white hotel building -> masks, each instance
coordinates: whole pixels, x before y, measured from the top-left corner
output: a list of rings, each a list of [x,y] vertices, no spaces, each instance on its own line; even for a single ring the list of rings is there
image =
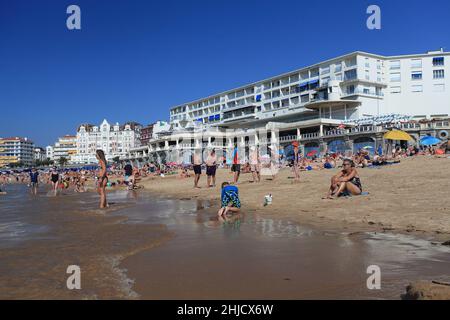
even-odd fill
[[[97,163],[96,156],[96,150],[99,149],[103,150],[108,161],[112,161],[116,157],[123,157],[127,155],[131,148],[140,147],[140,133],[141,125],[134,122],[125,123],[124,125],[119,125],[118,123],[111,125],[105,120],[98,126],[87,124],[80,125],[77,131],[76,140],[76,153],[72,158],[72,163],[85,164]]]
[[[189,141],[189,133],[194,127],[213,128],[217,130],[237,128],[246,131],[241,134],[236,134],[233,139],[240,135],[247,137],[252,134],[251,130],[269,125],[278,130],[280,142],[289,143],[294,140],[298,140],[303,148],[316,148],[323,152],[329,149],[330,145],[341,145],[340,149],[353,150],[363,144],[373,143],[375,147],[382,141],[382,135],[386,127],[378,126],[400,118],[392,115],[403,115],[403,119],[416,120],[402,126],[417,139],[427,131],[422,129],[435,129],[436,122],[439,130],[430,133],[444,138],[449,134],[448,119],[450,112],[450,53],[440,50],[419,54],[386,56],[358,51],[310,66],[193,101],[172,107],[170,111],[171,135],[166,134],[150,141],[147,155],[180,146],[180,141],[191,143],[192,148],[201,145],[211,146],[211,141],[217,141],[213,145],[217,147],[231,145],[230,137],[224,135],[223,140],[215,138],[197,142],[194,137]],[[421,119],[438,120],[431,126],[425,128],[419,123]],[[142,157],[142,153],[135,153],[134,157]]]

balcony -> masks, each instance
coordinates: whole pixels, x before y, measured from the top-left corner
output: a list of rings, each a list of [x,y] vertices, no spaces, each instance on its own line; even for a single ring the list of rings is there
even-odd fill
[[[405,123],[400,125],[400,128],[404,130],[416,130],[421,128],[421,125],[418,123]]]
[[[297,135],[291,135],[287,136],[281,137],[279,139],[280,142],[289,142],[296,141],[298,137]]]
[[[348,133],[348,131],[344,129],[335,129],[333,130],[325,131],[324,136],[329,137],[340,136],[344,135]]]
[[[314,132],[316,133],[311,133],[301,134],[300,136],[300,140],[302,141],[307,140],[316,139],[320,137],[320,132]]]
[[[355,127],[350,129],[348,133],[351,134],[368,133],[377,132],[377,126],[361,126],[359,127]]]
[[[380,92],[379,93],[371,91],[368,92],[363,90],[357,89],[356,88],[353,92],[349,92],[345,93],[342,94],[342,97],[346,97],[358,95],[364,95],[369,96],[380,97],[378,98],[384,97],[384,93]]]

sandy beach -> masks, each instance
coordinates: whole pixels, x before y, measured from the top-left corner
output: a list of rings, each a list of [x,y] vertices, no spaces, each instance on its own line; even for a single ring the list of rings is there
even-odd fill
[[[396,233],[404,233],[419,234],[439,240],[450,240],[450,207],[447,203],[450,181],[447,174],[450,169],[450,159],[425,156],[404,159],[401,163],[383,167],[358,169],[364,189],[369,195],[331,200],[320,199],[328,190],[330,178],[340,169],[301,172],[301,182],[294,182],[292,170],[283,168],[272,182],[271,177],[263,176],[260,183],[251,183],[252,178],[251,174],[241,174],[238,184],[243,210],[256,213],[262,216],[291,220],[303,225],[310,225],[327,229],[345,229],[349,232],[372,231],[390,231]],[[177,175],[144,179],[141,184],[149,191],[171,196],[178,199],[196,199],[220,201],[220,184],[224,181],[232,181],[232,173],[226,169],[219,169],[217,173],[217,183],[215,188],[206,188],[206,176],[203,172],[200,182],[201,189],[193,189],[193,178],[179,179]],[[264,196],[270,193],[273,197],[273,204],[264,207]]]
[[[222,224],[216,218],[219,202],[221,181],[232,181],[230,170],[218,170],[217,187],[206,188],[206,175],[200,181],[201,189],[193,189],[193,178],[179,179],[177,175],[145,178],[140,183],[146,188],[135,191],[113,188],[108,190],[109,210],[98,210],[98,194],[91,192],[79,194],[64,190],[55,198],[46,186],[35,196],[31,195],[26,186],[18,184],[8,185],[9,194],[2,199],[3,219],[0,235],[3,240],[1,247],[0,286],[4,289],[0,296],[5,299],[296,299],[399,299],[408,285],[408,295],[413,298],[449,299],[448,285],[435,285],[431,281],[448,282],[448,247],[440,244],[450,239],[450,211],[445,202],[450,184],[446,174],[450,167],[450,158],[415,157],[406,159],[402,163],[375,169],[358,169],[364,188],[370,195],[323,201],[330,179],[339,169],[302,172],[300,182],[294,183],[290,169],[283,169],[272,182],[265,176],[259,184],[250,183],[251,174],[242,174],[238,185],[243,208],[242,216]],[[69,291],[65,286],[67,265],[80,265],[83,274],[82,291]],[[379,265],[383,271],[383,290],[371,291],[366,289],[367,265]],[[263,207],[264,195],[273,194],[273,204]]]

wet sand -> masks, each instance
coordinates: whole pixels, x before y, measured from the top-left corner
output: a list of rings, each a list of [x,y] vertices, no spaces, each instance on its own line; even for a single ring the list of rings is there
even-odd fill
[[[44,190],[36,197],[29,194],[26,186],[25,185],[8,186],[9,195],[15,194],[16,198],[8,202],[4,198],[0,204],[3,209],[9,208],[10,213],[19,211],[21,220],[17,220],[15,225],[24,224],[33,231],[23,230],[9,230],[9,242],[4,237],[0,251],[0,299],[118,299],[122,298],[131,299],[138,297],[131,289],[131,284],[123,271],[118,266],[121,260],[142,250],[152,248],[170,239],[172,235],[164,225],[128,224],[125,216],[112,216],[112,212],[128,210],[134,201],[112,196],[112,201],[117,201],[107,210],[97,210],[98,198],[93,194],[72,194],[68,192],[54,197]],[[68,290],[66,284],[69,275],[66,271],[69,265],[80,265],[82,290]],[[34,232],[37,226],[40,232]],[[4,214],[8,213],[5,209]]]
[[[160,247],[143,251],[124,260],[121,267],[127,270],[127,276],[134,280],[133,290],[143,299],[399,299],[410,282],[418,280],[444,280],[450,278],[450,248],[432,244],[428,241],[405,235],[394,235],[386,233],[364,233],[353,235],[345,233],[324,231],[301,226],[292,221],[268,219],[256,214],[246,214],[224,224],[215,220],[214,204],[197,200],[197,206],[189,208],[191,201],[180,201],[185,204],[183,210],[173,209],[173,205],[180,206],[179,201],[168,205],[164,216],[157,217],[141,216],[148,222],[162,221],[176,236]],[[370,264],[380,266],[382,274],[382,290],[367,290],[367,268]]]

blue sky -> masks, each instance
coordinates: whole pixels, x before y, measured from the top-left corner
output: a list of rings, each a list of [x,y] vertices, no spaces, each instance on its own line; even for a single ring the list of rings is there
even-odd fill
[[[182,1],[94,0],[34,0],[0,0],[0,136],[27,136],[42,146],[53,143],[59,135],[73,134],[80,123],[99,123],[105,118],[112,122],[136,121],[147,124],[157,120],[168,120],[169,107],[315,63],[339,55],[358,50],[388,55],[426,52],[443,47],[450,52],[450,4],[449,0],[421,1],[377,1],[345,0],[341,1],[187,0]],[[382,13],[382,29],[377,32],[366,29],[366,8],[371,4],[380,5]],[[66,8],[71,4],[80,5],[82,31],[69,31],[66,27]]]

